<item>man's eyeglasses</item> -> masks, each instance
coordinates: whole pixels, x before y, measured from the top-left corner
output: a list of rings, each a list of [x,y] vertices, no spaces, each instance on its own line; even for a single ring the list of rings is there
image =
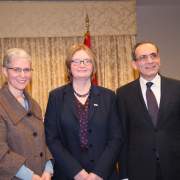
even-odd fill
[[[90,65],[91,63],[92,65],[92,60],[90,59],[72,59],[71,62],[74,66],[78,66],[82,63],[86,66]]]
[[[12,67],[5,67],[8,69],[12,70],[16,73],[19,73],[24,72],[26,74],[30,73],[30,72],[34,70],[31,68],[26,68]]]
[[[136,60],[143,61],[147,61],[149,57],[150,58],[153,60],[154,60],[158,57],[159,57],[158,53],[152,53],[148,55],[142,55],[136,58]]]

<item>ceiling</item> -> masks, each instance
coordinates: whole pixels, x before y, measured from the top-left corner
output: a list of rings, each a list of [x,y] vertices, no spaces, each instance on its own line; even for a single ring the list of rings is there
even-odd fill
[[[149,6],[154,5],[152,6],[161,5],[180,5],[180,0],[136,0],[137,4],[137,6],[144,6],[149,5],[147,6],[151,5]],[[5,0],[8,1],[79,1],[77,0]],[[128,1],[126,0],[88,0],[91,1]],[[81,1],[87,1],[85,0],[78,0]],[[1,1],[6,1],[4,0],[0,0]]]
[[[141,6],[142,5],[180,5],[180,0],[135,0],[137,1],[137,5]]]

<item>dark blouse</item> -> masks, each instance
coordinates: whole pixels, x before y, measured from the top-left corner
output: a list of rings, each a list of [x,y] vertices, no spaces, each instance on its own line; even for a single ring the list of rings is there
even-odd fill
[[[87,99],[85,103],[86,104],[82,104],[75,96],[75,104],[76,108],[79,121],[80,131],[79,130],[80,143],[80,147],[83,149],[88,149],[88,121],[89,105],[89,96]]]

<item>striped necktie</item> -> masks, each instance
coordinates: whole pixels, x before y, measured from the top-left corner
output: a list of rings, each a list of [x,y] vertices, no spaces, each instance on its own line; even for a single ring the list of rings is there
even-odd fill
[[[146,84],[147,88],[146,93],[147,106],[149,114],[151,117],[152,121],[155,127],[157,125],[158,109],[158,105],[154,94],[151,89],[151,86],[154,84],[151,82],[147,82]]]

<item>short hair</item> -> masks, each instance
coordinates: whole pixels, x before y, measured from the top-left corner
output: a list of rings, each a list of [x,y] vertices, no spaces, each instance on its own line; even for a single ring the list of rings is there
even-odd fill
[[[10,48],[12,49],[8,49],[5,53],[3,60],[3,67],[8,67],[8,66],[14,58],[22,58],[26,59],[31,62],[31,57],[24,49],[18,48]]]
[[[65,60],[67,71],[68,79],[71,80],[72,80],[71,65],[73,55],[78,51],[83,50],[89,55],[92,61],[93,68],[92,77],[93,77],[96,72],[96,66],[95,55],[91,49],[85,45],[83,44],[76,44],[72,45],[69,49],[69,50],[67,54],[66,60]]]
[[[150,41],[140,41],[142,42],[138,42],[137,45],[136,43],[132,50],[132,60],[136,61],[136,56],[135,52],[138,47],[144,44],[150,44],[154,46],[156,48],[157,52],[158,53],[159,53],[159,49],[157,45],[154,43]]]

